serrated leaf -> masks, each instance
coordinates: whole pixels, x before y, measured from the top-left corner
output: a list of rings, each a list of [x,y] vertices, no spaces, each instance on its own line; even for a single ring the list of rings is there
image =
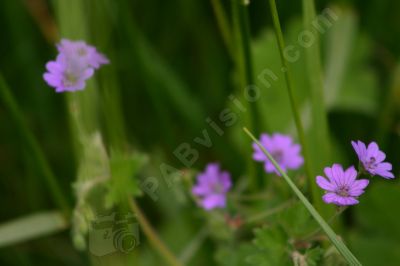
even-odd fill
[[[111,155],[110,162],[111,177],[108,183],[108,187],[109,191],[106,198],[106,206],[110,207],[118,203],[124,202],[130,196],[136,196],[141,194],[141,190],[140,190],[136,176],[135,176],[142,167],[143,167],[147,160],[147,157],[139,153],[135,153],[127,155],[120,153],[115,152]]]
[[[305,258],[307,263],[307,266],[315,266],[320,265],[320,262],[322,258],[324,251],[322,248],[318,247],[315,247],[317,248],[308,249],[305,254]]]
[[[308,211],[306,209],[301,203],[296,203],[295,205],[288,208],[280,214],[280,222],[283,227],[289,236],[293,237],[301,237],[319,227],[312,218]]]
[[[250,265],[246,260],[249,256],[257,252],[255,246],[247,243],[245,243],[238,246],[224,245],[220,246],[215,254],[215,259],[218,263],[218,265],[225,266],[239,266]]]
[[[323,253],[322,249],[318,247],[312,249],[308,249],[305,253],[306,254],[301,254],[300,252],[296,251],[292,253],[292,259],[294,266],[315,266],[320,265],[320,261]]]
[[[278,254],[284,251],[286,244],[287,240],[285,235],[283,231],[279,228],[274,227],[274,229],[268,228],[264,227],[266,228],[258,228],[254,230],[255,238],[253,242],[258,248],[272,251],[274,253]]]
[[[288,261],[288,257],[286,254],[288,244],[288,240],[286,235],[283,230],[279,227],[268,228],[264,227],[265,228],[259,228],[254,230],[255,238],[253,241],[254,245],[258,248],[254,254],[247,256],[249,257],[245,260],[252,265],[287,265]]]

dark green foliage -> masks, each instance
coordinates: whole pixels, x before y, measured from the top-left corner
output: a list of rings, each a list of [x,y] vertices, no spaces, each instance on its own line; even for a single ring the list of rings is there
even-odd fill
[[[10,90],[18,115],[3,94],[0,100],[0,166],[1,224],[19,217],[27,232],[36,232],[30,215],[50,212],[47,230],[61,233],[44,236],[14,245],[5,244],[0,250],[0,265],[165,265],[165,261],[157,254],[141,230],[141,244],[128,256],[118,254],[99,259],[87,252],[87,226],[79,219],[92,218],[96,212],[134,196],[161,238],[178,257],[184,257],[187,265],[269,265],[274,266],[299,265],[346,265],[341,256],[328,242],[304,207],[297,202],[248,224],[248,218],[272,209],[291,199],[291,191],[273,175],[257,175],[248,169],[249,141],[241,131],[250,112],[240,113],[228,96],[232,94],[245,104],[240,74],[232,51],[228,51],[217,25],[210,1],[177,0],[173,1],[85,0],[74,1],[66,0],[2,0],[0,4],[0,73]],[[321,37],[322,73],[330,139],[318,139],[318,143],[330,142],[329,157],[314,140],[317,135],[313,126],[310,77],[307,69],[306,50],[298,45],[298,35],[303,29],[301,2],[279,0],[277,4],[286,43],[297,45],[300,59],[291,65],[294,87],[305,129],[315,173],[324,173],[319,161],[322,156],[331,163],[356,164],[356,157],[350,146],[350,140],[361,139],[367,141],[379,138],[398,177],[400,154],[399,128],[400,100],[399,74],[400,38],[399,2],[395,0],[348,1],[344,0],[316,1],[317,13],[329,6],[340,13],[339,19]],[[394,266],[400,263],[399,195],[397,179],[385,182],[376,176],[357,206],[350,208],[331,225],[363,265]],[[253,111],[258,114],[253,122],[260,132],[280,132],[297,136],[294,124],[267,1],[249,0],[250,49],[254,83],[263,92]],[[62,37],[83,38],[110,57],[112,64],[101,69],[89,84],[86,91],[67,95],[55,93],[42,79],[45,63],[56,56],[55,44]],[[228,210],[209,214],[198,208],[189,192],[196,172],[212,161],[217,161],[233,175],[234,187]],[[53,174],[69,204],[77,211],[69,220],[51,220],[59,207],[45,180]],[[199,159],[188,169],[173,154],[174,149],[185,141],[199,152]],[[159,167],[165,163],[179,171],[177,182],[168,183]],[[308,198],[310,194],[303,169],[290,175]],[[220,118],[221,112],[228,107],[235,111],[238,121],[227,127]],[[140,188],[145,180],[157,180],[156,201]],[[267,67],[278,76],[269,88],[258,77]],[[231,1],[220,0],[229,27],[233,27]],[[195,137],[204,138],[205,129],[212,143],[210,148],[194,142]],[[256,188],[249,190],[245,185],[250,175],[259,179]],[[205,119],[210,118],[224,130],[220,137]],[[257,200],[241,200],[251,194],[263,195]],[[22,227],[8,227],[12,231],[23,231]],[[64,231],[64,222],[74,226]],[[230,48],[234,50],[237,45],[232,39]]]

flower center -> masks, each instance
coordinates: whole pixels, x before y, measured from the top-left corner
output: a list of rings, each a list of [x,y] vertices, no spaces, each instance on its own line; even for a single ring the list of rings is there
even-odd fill
[[[78,78],[76,76],[69,72],[65,72],[64,75],[63,85],[67,87],[69,87],[75,85],[78,80]]]
[[[370,157],[368,161],[365,162],[365,168],[371,170],[375,169],[377,166],[376,162],[376,158],[374,157]]]
[[[81,56],[85,56],[87,54],[87,50],[86,49],[82,47],[83,48],[79,48],[77,51],[78,55]]]
[[[349,187],[344,185],[343,186],[339,186],[336,191],[336,194],[340,196],[345,197],[349,196]]]
[[[221,194],[223,192],[223,188],[221,184],[217,183],[213,184],[212,183],[211,187],[214,192],[218,194]]]
[[[272,157],[280,164],[282,162],[283,158],[283,151],[281,150],[277,150],[272,153]]]

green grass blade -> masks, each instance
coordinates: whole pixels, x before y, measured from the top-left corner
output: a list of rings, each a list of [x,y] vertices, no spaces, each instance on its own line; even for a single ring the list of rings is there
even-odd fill
[[[221,2],[221,0],[211,0],[211,3],[218,27],[221,33],[222,39],[229,55],[231,56],[234,61],[235,59],[235,53],[232,44],[233,44],[232,39],[232,34],[228,20],[224,10],[223,9]]]
[[[321,192],[313,181],[313,177],[329,162],[330,156],[330,141],[327,119],[327,113],[324,98],[324,91],[323,76],[321,68],[320,50],[319,43],[319,33],[312,25],[316,18],[315,6],[313,0],[303,0],[303,16],[304,28],[307,32],[311,32],[315,38],[312,46],[305,49],[306,61],[307,68],[306,69],[310,83],[311,99],[311,111],[312,125],[310,128],[310,137],[313,141],[313,146],[309,148],[310,154],[310,159],[312,159],[311,167],[312,175],[308,176],[309,180],[309,185],[313,196],[313,200],[320,211],[325,210],[321,198]]]
[[[253,64],[251,54],[251,47],[250,45],[251,41],[249,25],[248,11],[248,7],[240,0],[236,0],[232,2],[232,11],[234,31],[235,36],[236,52],[236,68],[239,73],[240,77],[239,88],[239,92],[242,93],[249,86],[254,84],[254,77]],[[248,123],[250,123],[251,128],[256,132],[258,132],[258,126],[259,116],[257,106],[249,103],[248,106],[250,110],[250,113],[248,117]]]
[[[305,167],[306,173],[310,180],[313,176],[312,171],[312,161],[309,154],[304,131],[304,128],[301,120],[299,108],[295,96],[293,89],[293,84],[291,70],[287,61],[284,54],[285,44],[281,27],[278,13],[275,0],[269,0],[273,22],[275,32],[279,49],[280,57],[282,62],[282,66],[285,70],[285,79],[287,87],[289,98],[294,120],[296,127],[298,135],[302,148],[305,159]]]
[[[156,105],[161,106],[157,111],[161,120],[167,119],[171,121],[165,114],[165,109],[168,108],[166,99],[179,111],[188,124],[195,132],[203,127],[203,120],[207,117],[204,109],[200,102],[191,93],[189,87],[174,70],[174,69],[157,51],[154,46],[142,32],[138,26],[129,11],[128,1],[122,1],[121,14],[122,31],[126,33],[127,41],[131,47],[130,51],[132,58],[141,66],[137,69],[149,84],[148,89],[151,90],[150,95]]]
[[[62,213],[58,211],[49,211],[37,213],[27,216],[10,221],[0,225],[0,248],[20,243],[40,237],[59,232],[65,230],[68,226],[68,224]]]
[[[248,7],[242,0],[234,0],[232,3],[232,13],[234,40],[236,56],[235,57],[236,70],[239,76],[239,80],[237,90],[237,94],[240,95],[246,94],[247,87],[254,84],[253,64],[251,54],[251,39],[249,26]],[[244,123],[248,123],[249,127],[255,132],[259,132],[259,126],[260,116],[256,104],[246,101],[246,107],[250,110],[245,117]],[[248,159],[247,163],[248,173],[250,179],[249,184],[250,188],[255,189],[262,184],[261,173],[257,167],[251,159]],[[251,153],[251,149],[245,149],[246,158],[250,158],[249,156]]]
[[[251,139],[258,145],[263,152],[273,164],[285,180],[296,195],[301,201],[315,220],[320,225],[321,229],[325,232],[332,243],[346,260],[350,265],[362,265],[342,241],[338,239],[337,235],[333,230],[322,217],[293,182],[289,176],[285,173],[272,156],[262,145],[247,128],[242,129],[248,134]]]
[[[0,98],[16,125],[23,141],[25,142],[26,149],[31,153],[31,157],[37,165],[44,183],[48,186],[49,192],[57,206],[64,211],[65,215],[69,215],[70,207],[67,198],[61,188],[40,146],[36,138],[27,125],[22,112],[12,94],[2,75],[0,73]]]

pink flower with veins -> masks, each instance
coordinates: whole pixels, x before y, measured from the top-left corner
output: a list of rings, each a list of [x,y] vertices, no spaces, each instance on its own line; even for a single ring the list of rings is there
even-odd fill
[[[56,92],[75,91],[83,90],[86,85],[86,80],[93,76],[95,69],[98,69],[101,65],[109,63],[109,60],[102,54],[98,52],[96,48],[81,41],[71,41],[64,38],[57,46],[59,53],[55,61],[51,61],[46,64],[47,71],[43,76],[44,80],[51,86],[55,88]]]
[[[332,203],[341,206],[354,205],[359,203],[357,198],[364,193],[364,189],[368,186],[370,180],[364,179],[356,180],[357,176],[357,172],[353,166],[344,171],[341,165],[335,164],[331,167],[326,167],[324,171],[327,178],[320,176],[316,176],[316,182],[320,187],[326,191],[326,194],[322,197],[325,203]]]
[[[367,146],[363,142],[359,141],[352,141],[351,143],[358,156],[359,159],[363,167],[367,172],[373,176],[378,175],[386,179],[390,179],[394,178],[393,172],[391,174],[392,166],[390,163],[384,161],[386,157],[385,153],[380,150],[376,142],[372,142]]]
[[[298,169],[305,162],[300,152],[302,147],[298,144],[295,144],[290,136],[285,135],[281,134],[273,134],[271,137],[267,134],[261,134],[260,142],[264,147],[272,156],[283,170],[285,171],[289,169]],[[265,170],[268,173],[275,173],[280,176],[280,174],[272,163],[267,157],[256,143],[253,143],[254,152],[253,154],[253,158],[255,161],[264,162]]]
[[[220,170],[219,164],[215,163],[209,163],[204,172],[200,173],[197,177],[197,183],[192,189],[193,194],[199,197],[200,201],[200,205],[206,210],[210,210],[216,208],[226,208],[226,195],[232,185],[231,180],[230,174],[228,172]]]

